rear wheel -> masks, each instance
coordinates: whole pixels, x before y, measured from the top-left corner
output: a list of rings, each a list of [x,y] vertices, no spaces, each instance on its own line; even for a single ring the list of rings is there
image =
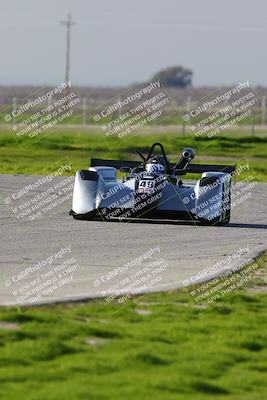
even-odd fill
[[[230,222],[231,212],[231,187],[229,184],[229,186],[225,191],[225,187],[224,185],[223,198],[223,215],[221,223],[221,225],[227,224]]]
[[[209,220],[199,219],[199,223],[204,226],[220,226],[228,224],[229,220],[224,219],[222,220],[221,221],[219,217],[218,218],[211,220]]]

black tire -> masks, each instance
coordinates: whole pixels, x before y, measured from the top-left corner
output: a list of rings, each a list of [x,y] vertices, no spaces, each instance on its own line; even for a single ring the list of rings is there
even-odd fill
[[[94,210],[85,214],[77,214],[72,211],[71,213],[70,211],[70,215],[72,215],[75,220],[86,220],[91,221],[89,220],[94,220],[97,214],[97,210]]]
[[[226,201],[223,198],[223,202],[227,204],[224,205],[225,210],[226,208],[225,215],[222,220],[222,225],[228,224],[230,222],[231,214],[231,187],[230,185]],[[225,195],[225,190],[224,193]]]

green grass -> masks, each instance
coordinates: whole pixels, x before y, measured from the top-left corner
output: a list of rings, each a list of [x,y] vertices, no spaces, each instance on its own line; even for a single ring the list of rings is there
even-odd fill
[[[193,303],[187,290],[139,296],[122,309],[117,303],[106,305],[104,301],[46,306],[20,311],[13,308],[0,308],[0,322],[17,323],[17,329],[0,329],[0,398],[16,400],[74,400],[78,399],[113,400],[121,399],[134,400],[139,399],[172,400],[212,400],[216,398],[224,400],[261,400],[267,397],[267,336],[267,293],[252,294],[242,289],[226,301],[217,303],[211,308],[202,308]],[[141,315],[137,310],[145,310],[151,312]]]
[[[147,152],[154,141],[161,141],[166,148],[167,154],[171,155],[171,160],[176,162],[176,158],[184,147],[191,146],[195,148],[197,152],[195,162],[208,163],[224,163],[222,159],[218,161],[216,157],[227,157],[227,165],[247,158],[259,181],[267,181],[266,159],[267,155],[267,136],[259,137],[242,136],[240,133],[230,134],[215,140],[202,137],[196,142],[192,136],[183,136],[173,133],[166,134],[162,133],[152,134],[141,134],[134,136],[128,136],[123,139],[107,138],[95,131],[89,132],[67,129],[64,133],[61,129],[50,132],[47,136],[41,136],[38,141],[30,142],[23,138],[16,141],[10,132],[4,131],[0,132],[0,173],[37,174],[46,174],[54,170],[54,165],[59,165],[62,160],[69,160],[73,167],[72,175],[75,170],[88,167],[90,157],[128,159],[138,159],[138,156],[134,153],[135,149]]]
[[[123,309],[117,304],[106,305],[101,301],[93,301],[86,303],[45,306],[21,311],[14,308],[0,307],[0,369],[0,398],[16,400],[74,400],[78,399],[115,400],[119,399],[190,400],[261,400],[267,398],[267,310],[267,293],[251,293],[241,290],[226,302],[217,302],[214,307],[202,308],[192,303],[189,293],[185,291],[153,294],[138,297]],[[51,132],[36,143],[28,144],[22,139],[17,144],[9,132],[0,132],[0,173],[15,173],[46,174],[53,171],[64,161],[70,161],[74,170],[87,167],[90,157],[138,159],[133,154],[135,148],[146,152],[153,141],[161,141],[174,162],[174,156],[187,146],[194,146],[194,139],[173,134],[139,135],[122,141],[111,138],[108,142],[96,132],[87,133],[70,131],[63,133],[59,131]],[[266,138],[244,136],[234,134],[212,142],[204,138],[200,139],[197,162],[212,162],[217,157],[226,156],[230,159],[229,163],[248,158],[259,180],[267,181],[266,162]],[[138,310],[150,311],[145,315],[137,314]],[[3,325],[3,321],[17,326]],[[97,340],[95,344],[87,340]]]

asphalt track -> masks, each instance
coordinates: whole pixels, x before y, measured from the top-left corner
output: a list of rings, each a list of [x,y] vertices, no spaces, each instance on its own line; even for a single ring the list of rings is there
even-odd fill
[[[44,177],[17,175],[0,175],[0,191],[1,267],[0,298],[0,305],[27,304],[35,298],[34,304],[73,300],[79,300],[97,297],[105,297],[117,290],[124,292],[133,293],[143,287],[142,291],[151,290],[166,290],[183,286],[198,279],[207,280],[207,273],[202,271],[211,267],[210,276],[218,274],[222,269],[231,269],[244,264],[267,249],[267,211],[266,200],[267,184],[258,184],[253,188],[249,197],[233,207],[231,222],[228,226],[218,227],[198,226],[190,222],[171,222],[166,221],[158,223],[141,222],[135,223],[91,221],[78,221],[67,215],[71,205],[70,197],[73,181],[48,193],[54,196],[55,207],[48,212],[42,209],[42,215],[32,221],[26,216],[18,218],[18,210],[27,209],[27,201],[31,201],[31,206],[47,198],[47,191],[56,184],[65,181],[66,177],[53,178],[53,183],[47,182],[26,193],[22,193],[25,187]],[[13,193],[22,195],[18,200],[13,200]],[[48,291],[40,295],[45,286]],[[28,268],[38,265],[34,271]],[[30,293],[33,288],[40,288]],[[61,189],[66,188],[65,194]],[[154,267],[149,269],[153,262]],[[62,202],[57,201],[62,198]]]

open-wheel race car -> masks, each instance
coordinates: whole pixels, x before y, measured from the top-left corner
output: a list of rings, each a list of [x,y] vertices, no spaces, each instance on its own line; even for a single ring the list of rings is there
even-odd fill
[[[134,161],[92,159],[90,169],[78,171],[75,178],[72,207],[70,214],[76,219],[84,219],[91,220],[96,219],[109,220],[156,219],[192,220],[202,224],[215,225],[227,224],[230,220],[231,204],[231,182],[232,174],[235,170],[235,166],[190,164],[196,154],[192,148],[184,149],[180,158],[177,163],[171,163],[166,156],[164,148],[161,143],[154,143],[146,156],[137,151],[142,160]],[[184,183],[182,180],[187,173],[195,173],[202,174],[199,180]],[[118,170],[125,174],[118,179]],[[154,153],[157,146],[161,152]]]

